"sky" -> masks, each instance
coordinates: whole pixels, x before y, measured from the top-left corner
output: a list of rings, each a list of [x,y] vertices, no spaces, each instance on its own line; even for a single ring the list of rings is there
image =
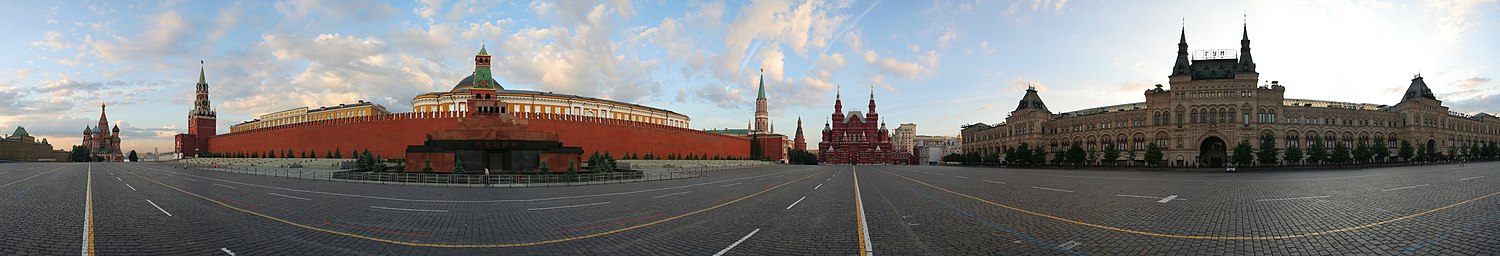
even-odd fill
[[[800,117],[810,145],[816,145],[821,127],[831,115],[834,95],[841,92],[848,110],[863,110],[872,92],[878,103],[877,111],[892,130],[901,123],[916,123],[918,134],[955,136],[964,124],[1001,122],[1031,84],[1054,112],[1143,101],[1142,91],[1167,81],[1180,32],[1185,28],[1190,49],[1238,49],[1242,29],[1247,27],[1261,79],[1287,86],[1286,97],[1395,105],[1415,74],[1421,74],[1443,104],[1460,113],[1500,113],[1499,59],[1500,7],[1496,0],[1361,1],[1079,1],[1057,0],[991,1],[557,1],[314,1],[20,1],[0,9],[1,26],[0,57],[0,130],[7,134],[19,125],[63,150],[80,142],[84,127],[97,123],[101,104],[107,104],[109,122],[122,128],[124,150],[171,152],[173,135],[185,132],[200,64],[206,71],[213,107],[219,114],[218,131],[266,113],[299,107],[317,107],[367,100],[401,113],[410,110],[410,98],[421,93],[446,90],[473,71],[473,57],[482,43],[494,57],[494,76],[505,88],[557,92],[624,101],[671,110],[690,116],[694,129],[743,128],[753,117],[757,78],[764,72],[772,122],[778,133],[792,134]]]

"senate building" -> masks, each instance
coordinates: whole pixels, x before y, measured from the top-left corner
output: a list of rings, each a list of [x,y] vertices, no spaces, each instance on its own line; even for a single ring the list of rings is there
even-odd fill
[[[1143,92],[1144,102],[1098,107],[1068,112],[1052,112],[1035,89],[1029,88],[1005,121],[995,124],[975,123],[962,128],[963,151],[996,154],[1025,143],[1048,152],[1047,159],[1076,143],[1089,152],[1100,152],[1108,144],[1121,151],[1133,150],[1134,155],[1119,157],[1123,161],[1139,163],[1149,144],[1162,147],[1164,165],[1180,167],[1218,167],[1229,161],[1227,151],[1243,141],[1258,148],[1261,137],[1268,134],[1274,138],[1276,147],[1308,148],[1315,141],[1321,141],[1330,146],[1383,145],[1395,153],[1403,142],[1412,145],[1420,155],[1437,159],[1466,157],[1471,149],[1500,141],[1500,119],[1488,114],[1465,115],[1443,106],[1419,75],[1408,81],[1390,81],[1409,84],[1403,96],[1392,104],[1353,103],[1322,100],[1284,98],[1288,86],[1277,81],[1261,82],[1251,51],[1247,26],[1238,50],[1199,50],[1190,54],[1184,29],[1181,36],[1167,88],[1160,85]],[[1090,153],[1089,163],[1099,163],[1097,154]],[[1392,156],[1384,160],[1404,160]]]

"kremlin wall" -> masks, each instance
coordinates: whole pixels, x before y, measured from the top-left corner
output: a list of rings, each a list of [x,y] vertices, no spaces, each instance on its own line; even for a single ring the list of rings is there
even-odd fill
[[[476,70],[448,92],[430,93],[414,96],[412,113],[388,113],[376,104],[377,111],[362,111],[357,114],[314,116],[305,108],[294,108],[294,116],[269,116],[237,125],[227,134],[216,134],[217,117],[208,100],[208,85],[201,69],[194,109],[189,112],[189,133],[176,136],[176,149],[186,157],[205,155],[228,156],[275,153],[278,158],[289,150],[297,157],[305,153],[326,158],[329,152],[337,151],[346,157],[367,150],[383,159],[408,159],[408,171],[420,170],[421,166],[412,167],[414,158],[433,166],[436,172],[453,171],[453,159],[463,155],[465,170],[494,167],[509,171],[537,171],[539,164],[549,166],[552,172],[561,172],[570,167],[576,168],[581,156],[607,152],[614,156],[635,155],[693,155],[747,158],[751,156],[749,138],[688,129],[688,117],[671,111],[627,103],[572,95],[504,89],[490,77],[489,56],[483,48],[475,58]],[[535,148],[471,148],[475,145],[543,145],[550,145],[551,151]],[[502,124],[520,124],[478,128],[475,124]],[[461,143],[468,149],[441,148]],[[552,107],[544,104],[565,104]],[[536,100],[561,98],[565,100]],[[515,130],[530,131],[539,135]]]

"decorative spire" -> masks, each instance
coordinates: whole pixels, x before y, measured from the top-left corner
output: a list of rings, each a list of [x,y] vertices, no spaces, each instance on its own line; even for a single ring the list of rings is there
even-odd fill
[[[101,104],[101,115],[98,122],[101,124],[105,124],[108,123],[106,113],[106,104],[102,103]]]
[[[200,78],[198,82],[200,84],[206,84],[206,79],[205,74],[204,67],[206,63],[202,60],[200,60]]]
[[[1426,98],[1436,100],[1435,96],[1429,87],[1425,83],[1419,73],[1413,78],[1411,83],[1403,96],[1402,101],[1413,100],[1419,98]]]
[[[1242,25],[1242,32],[1241,49],[1238,66],[1240,72],[1255,72],[1255,64],[1251,55],[1250,40],[1248,37],[1248,26],[1247,23]]]
[[[1177,55],[1176,61],[1172,72],[1172,76],[1181,75],[1185,75],[1189,73],[1189,69],[1191,64],[1188,53],[1188,45],[1185,38],[1185,18],[1184,20],[1184,24],[1180,33]]]
[[[764,79],[764,70],[763,68],[759,70],[761,71],[759,83],[759,91],[757,100],[758,99],[766,99],[766,95]]]
[[[485,42],[481,42],[481,49],[478,54],[479,55],[488,56],[488,54],[485,46]]]

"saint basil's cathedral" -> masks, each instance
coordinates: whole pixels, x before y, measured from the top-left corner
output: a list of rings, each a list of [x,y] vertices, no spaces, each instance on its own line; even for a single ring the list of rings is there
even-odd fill
[[[119,162],[124,160],[124,156],[121,151],[121,140],[119,136],[120,130],[118,126],[111,128],[105,113],[105,105],[101,104],[101,115],[96,126],[90,127],[86,127],[83,132],[83,136],[82,145],[89,150],[90,156],[108,162]]]

